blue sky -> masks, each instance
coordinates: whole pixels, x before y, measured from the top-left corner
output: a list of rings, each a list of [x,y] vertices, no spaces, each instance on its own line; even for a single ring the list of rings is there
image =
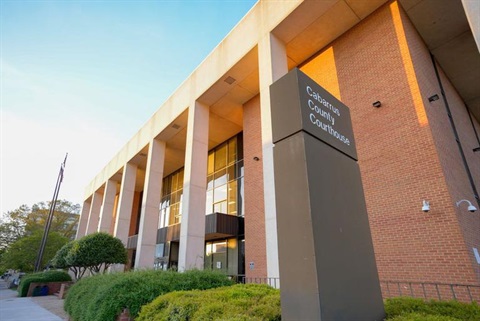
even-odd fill
[[[0,0],[1,126],[1,185],[0,210],[2,214],[23,204],[31,205],[37,202],[51,200],[60,164],[68,151],[65,175],[59,197],[81,204],[85,187],[127,141],[148,119],[241,19],[256,2],[252,0],[124,1],[12,1]]]

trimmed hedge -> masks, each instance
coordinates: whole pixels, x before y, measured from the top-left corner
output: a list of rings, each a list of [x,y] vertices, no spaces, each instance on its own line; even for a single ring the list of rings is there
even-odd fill
[[[463,321],[461,320],[456,318],[448,317],[450,316],[433,315],[429,315],[418,313],[407,313],[409,314],[405,314],[397,316],[391,319],[386,319],[389,321]]]
[[[49,271],[41,272],[30,274],[23,276],[17,289],[20,297],[27,297],[29,287],[31,283],[59,282],[68,281],[72,281],[71,276],[67,272],[63,271]]]
[[[480,306],[474,302],[474,303],[469,304],[456,301],[434,301],[434,300],[426,302],[422,299],[419,299],[407,297],[402,297],[398,298],[385,299],[385,309],[387,317],[387,320],[404,321],[409,320],[427,320],[426,317],[441,316],[444,318],[430,320],[443,320],[448,321],[453,320],[472,321],[476,321],[480,320]]]
[[[224,274],[208,271],[193,270],[182,273],[171,271],[139,271],[91,276],[80,280],[69,289],[64,304],[64,308],[73,321],[114,321],[124,308],[128,308],[132,319],[137,316],[142,306],[152,301],[160,295],[173,291],[197,289],[202,290],[234,284]]]
[[[233,286],[214,289],[203,291],[182,291],[169,293],[159,297],[149,304],[143,307],[136,321],[167,320],[187,320],[191,321],[210,320],[251,321],[277,321],[281,320],[280,298],[279,291],[267,285],[253,284],[238,284]]]

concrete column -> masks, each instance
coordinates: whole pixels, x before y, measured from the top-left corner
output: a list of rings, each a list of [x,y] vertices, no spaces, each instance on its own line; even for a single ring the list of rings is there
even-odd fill
[[[148,157],[146,169],[144,188],[138,238],[135,265],[135,269],[140,268],[152,268],[154,264],[159,214],[159,206],[161,198],[161,194],[165,155],[166,146],[165,142],[153,139],[149,146]]]
[[[87,226],[86,235],[91,234],[97,231],[99,223],[99,218],[102,202],[103,197],[101,193],[99,192],[94,192],[93,196],[92,197],[92,201]]]
[[[196,268],[202,270],[204,265],[205,219],[206,185],[208,150],[209,107],[195,101],[190,107],[188,113],[188,123],[186,143],[186,149],[184,175],[183,200],[183,209],[181,222],[181,226],[179,250],[179,261],[178,265],[179,271],[183,271]]]
[[[480,52],[480,2],[477,0],[462,0],[462,2],[465,12],[468,21],[474,38]]]
[[[84,201],[80,217],[79,222],[77,229],[76,238],[77,240],[84,236],[85,236],[88,222],[91,205],[91,202],[87,201]]]
[[[277,226],[276,212],[273,156],[272,127],[271,118],[270,85],[288,72],[287,56],[286,52],[285,45],[272,34],[269,34],[261,39],[258,46],[259,58],[260,96],[262,133],[264,189],[266,241],[267,265],[267,269],[268,277],[279,278],[278,253]]]
[[[135,187],[136,178],[137,170],[137,165],[127,163],[124,167],[121,185],[120,190],[119,200],[114,231],[114,236],[118,238],[126,245],[128,240],[131,216]]]
[[[99,232],[103,232],[110,233],[110,228],[113,215],[113,211],[117,186],[117,182],[113,180],[109,179],[106,183],[105,188],[102,206],[102,209],[100,215],[100,223],[98,229]]]

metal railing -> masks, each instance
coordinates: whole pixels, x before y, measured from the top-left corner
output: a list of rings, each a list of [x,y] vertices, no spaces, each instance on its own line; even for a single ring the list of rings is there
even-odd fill
[[[252,283],[257,284],[266,284],[272,287],[276,288],[280,288],[280,280],[279,278],[269,277],[246,277],[243,275],[238,275],[236,281],[236,282],[241,283],[248,284]]]
[[[480,303],[480,285],[466,284],[456,284],[425,282],[417,282],[395,281],[390,280],[386,281],[380,281],[381,292],[384,299],[397,297],[406,296],[428,300],[441,300],[445,301],[452,300],[464,302],[475,302]],[[245,277],[245,275],[235,275],[230,277],[238,283],[246,283],[267,284],[275,288],[280,288],[280,278],[258,277]]]
[[[480,285],[464,284],[432,283],[434,282],[417,282],[395,281],[390,280],[386,281],[380,281],[380,284],[383,298],[389,298],[403,296],[407,296],[417,298],[440,300],[452,300],[466,302],[480,302]]]

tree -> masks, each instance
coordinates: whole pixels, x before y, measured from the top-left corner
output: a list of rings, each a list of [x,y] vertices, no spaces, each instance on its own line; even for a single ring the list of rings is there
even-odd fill
[[[21,237],[24,236],[25,230],[25,221],[28,216],[30,209],[27,205],[23,205],[16,209],[6,213],[4,219],[0,223],[0,249],[3,253],[7,249],[9,245],[13,243]]]
[[[77,241],[75,240],[71,241],[66,244],[59,250],[51,261],[52,266],[56,268],[63,269],[70,269],[74,274],[76,280],[80,279],[84,274],[87,268],[86,267],[76,266],[72,266],[67,263],[66,259],[70,252],[73,247]]]
[[[3,268],[20,270],[26,272],[31,272],[34,270],[34,266],[42,238],[42,231],[38,231],[31,235],[22,237],[9,246],[7,250],[2,254],[0,266]],[[41,266],[46,266],[50,260],[54,257],[57,252],[64,244],[68,242],[69,239],[57,232],[51,232],[48,237]]]
[[[107,233],[99,232],[85,236],[81,239],[70,242],[64,245],[57,253],[52,261],[53,266],[60,268],[68,268],[74,272],[76,280],[81,278],[88,269],[92,274],[96,274],[102,271],[106,271],[111,264],[126,264],[128,259],[127,251],[121,240],[110,235]]]
[[[23,205],[16,209],[8,212],[4,214],[4,218],[0,223],[0,251],[5,250],[13,243],[22,237],[32,235],[38,231],[44,231],[45,223],[48,217],[50,202],[47,203],[41,202],[33,205],[30,209],[27,205]],[[58,200],[52,220],[50,231],[57,232],[72,240],[75,236],[79,218],[80,204],[74,204],[65,200]]]

